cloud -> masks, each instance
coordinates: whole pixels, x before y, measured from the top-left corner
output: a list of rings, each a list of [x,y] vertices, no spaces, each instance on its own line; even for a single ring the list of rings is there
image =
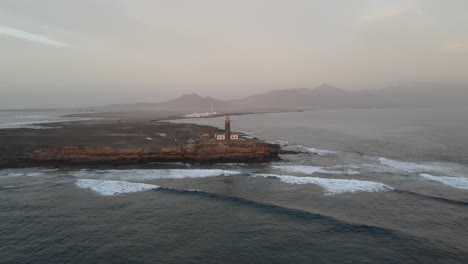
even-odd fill
[[[44,45],[62,48],[70,46],[68,44],[55,40],[49,38],[45,36],[40,35],[24,31],[19,30],[14,28],[3,26],[0,25],[0,35],[2,35],[10,37]]]

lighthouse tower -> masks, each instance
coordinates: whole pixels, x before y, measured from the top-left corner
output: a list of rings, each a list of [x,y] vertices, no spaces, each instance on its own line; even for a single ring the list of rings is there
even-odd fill
[[[229,140],[231,139],[231,135],[230,126],[231,121],[229,116],[226,116],[225,121],[225,140]]]
[[[231,133],[231,121],[229,116],[226,116],[225,119],[225,130],[224,134],[214,134],[214,136],[215,140],[222,141],[239,141],[240,139],[240,137],[238,133]]]

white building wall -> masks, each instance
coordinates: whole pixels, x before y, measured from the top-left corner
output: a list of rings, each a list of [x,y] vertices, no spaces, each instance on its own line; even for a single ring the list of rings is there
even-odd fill
[[[226,134],[215,134],[215,139],[218,140],[226,140],[225,135]],[[230,137],[231,140],[239,140],[239,135],[237,134],[231,134]]]

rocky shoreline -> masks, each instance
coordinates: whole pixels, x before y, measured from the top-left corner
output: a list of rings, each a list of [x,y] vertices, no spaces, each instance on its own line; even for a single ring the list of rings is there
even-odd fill
[[[14,167],[45,166],[59,167],[64,166],[99,166],[110,167],[122,165],[145,164],[155,162],[212,163],[226,163],[235,162],[252,163],[267,162],[279,159],[280,146],[253,139],[245,139],[237,141],[215,141],[209,140],[189,143],[191,139],[198,137],[205,134],[212,135],[221,131],[214,127],[189,124],[178,124],[156,120],[126,119],[103,119],[85,121],[56,123],[44,125],[47,129],[33,129],[21,128],[0,130],[0,168]]]

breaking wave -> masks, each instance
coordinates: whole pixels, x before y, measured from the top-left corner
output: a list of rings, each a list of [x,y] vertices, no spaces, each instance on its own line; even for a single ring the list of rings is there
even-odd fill
[[[234,132],[239,133],[242,137],[250,139],[253,139],[257,137],[257,135],[251,132],[244,131],[240,130],[231,130]]]
[[[316,154],[321,156],[337,154],[338,152],[336,151],[321,149],[309,147],[306,147],[299,145],[297,147],[306,151],[310,153]]]
[[[428,174],[420,174],[420,176],[430,181],[434,181],[437,182],[450,186],[454,188],[468,190],[468,178],[457,177],[439,176],[435,176]]]
[[[99,179],[116,180],[141,180],[164,179],[172,179],[195,178],[238,175],[242,172],[228,170],[214,169],[135,169],[131,170],[83,170],[71,172],[71,175],[79,178],[98,177]]]
[[[103,196],[109,196],[128,193],[138,192],[156,189],[160,187],[152,184],[138,183],[134,183],[123,181],[102,180],[88,179],[78,179],[75,183],[77,187],[85,189],[89,189]]]
[[[312,174],[316,173],[329,174],[341,174],[356,175],[361,173],[359,171],[347,169],[343,170],[338,170],[334,168],[321,167],[317,166],[272,166],[272,168],[281,170],[286,172],[293,173]]]
[[[45,169],[32,168],[28,169],[6,169],[0,170],[0,178],[4,178],[23,177],[33,177],[44,176],[51,172],[57,171],[57,169]]]
[[[267,143],[281,146],[282,147],[287,147],[289,145],[289,141],[279,140],[274,140],[272,141],[266,141]]]
[[[265,174],[254,174],[253,177],[269,177],[276,178],[280,180],[285,183],[292,184],[313,184],[318,185],[324,189],[326,195],[330,195],[347,193],[364,192],[377,192],[392,191],[395,189],[391,187],[382,183],[369,181],[364,181],[352,179],[333,179],[313,177],[300,177],[287,175]]]
[[[412,173],[423,173],[436,172],[441,173],[452,176],[462,176],[467,172],[467,168],[459,164],[455,164],[438,162],[407,162],[390,159],[381,157],[379,159],[381,164],[389,167],[397,169],[401,171]]]

